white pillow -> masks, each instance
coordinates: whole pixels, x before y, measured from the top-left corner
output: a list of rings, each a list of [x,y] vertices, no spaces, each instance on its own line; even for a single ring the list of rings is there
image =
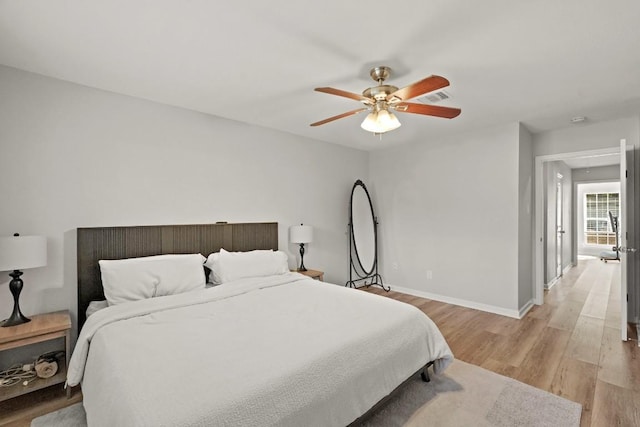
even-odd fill
[[[205,287],[205,278],[203,266],[204,257],[200,254],[190,254],[186,255],[164,255],[116,260],[99,260],[105,297],[109,305],[116,305],[124,302],[187,292]]]
[[[216,284],[221,284],[220,270],[219,259],[219,252],[215,252],[210,254],[204,264],[208,268],[211,270],[209,278],[209,283]]]
[[[94,314],[98,311],[100,310],[108,307],[108,302],[105,300],[101,300],[99,301],[91,301],[86,311],[86,316],[87,318]]]
[[[231,252],[221,249],[219,253],[214,253],[210,254],[205,265],[212,270],[212,281],[215,285],[249,277],[259,277],[283,274],[288,272],[288,257],[283,251],[261,250],[257,250],[245,252]]]

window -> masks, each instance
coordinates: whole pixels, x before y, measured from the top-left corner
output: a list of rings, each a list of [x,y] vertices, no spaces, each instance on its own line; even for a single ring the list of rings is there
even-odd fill
[[[612,229],[608,214],[609,210],[615,218],[619,216],[619,193],[587,193],[585,196],[585,242],[588,244],[611,245],[615,245],[616,241],[616,236]]]

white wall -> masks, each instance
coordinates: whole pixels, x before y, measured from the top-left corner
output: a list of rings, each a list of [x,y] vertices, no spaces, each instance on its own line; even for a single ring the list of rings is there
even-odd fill
[[[532,260],[533,238],[533,229],[534,225],[533,220],[533,153],[532,136],[524,126],[520,124],[519,129],[519,165],[518,170],[519,176],[518,180],[519,210],[518,216],[519,220],[518,243],[518,306],[520,310],[528,304],[533,298],[533,289],[532,276],[533,264]]]
[[[429,140],[371,153],[370,171],[372,191],[380,222],[381,268],[387,282],[397,288],[442,300],[510,314],[518,312],[518,262],[519,206],[522,201],[519,197],[519,147],[520,126],[516,123],[437,140]],[[432,279],[427,279],[427,271],[432,271]]]
[[[606,181],[619,181],[620,177],[620,165],[608,165],[610,166],[605,166],[585,168],[580,168],[572,169],[572,175],[574,183]]]
[[[577,239],[578,255],[585,255],[598,256],[602,251],[612,251],[612,245],[608,245],[586,244],[584,236],[585,194],[590,193],[620,193],[620,181],[616,182],[578,183],[577,188],[576,204],[577,210]]]
[[[278,221],[280,248],[291,254],[290,266],[296,266],[297,247],[287,241],[288,226],[302,222],[315,226],[314,242],[308,246],[304,264],[325,271],[325,280],[342,284],[348,279],[348,242],[346,234],[349,192],[356,178],[367,179],[368,153],[194,112],[64,82],[0,66],[0,235],[10,235],[15,232],[48,236],[48,267],[25,271],[21,305],[26,315],[68,308],[75,312],[76,294],[73,230],[78,227],[132,225],[259,221]],[[0,316],[9,314],[12,306],[5,273],[1,273],[0,292]]]
[[[582,124],[561,129],[543,132],[533,135],[533,151],[534,156],[576,152],[614,147],[619,147],[620,139],[625,138],[632,144],[639,144],[638,139],[639,129],[638,116],[594,123],[586,122]]]

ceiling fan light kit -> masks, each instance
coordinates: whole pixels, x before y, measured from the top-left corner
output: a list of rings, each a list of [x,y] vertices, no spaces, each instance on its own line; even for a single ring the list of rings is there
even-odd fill
[[[381,134],[396,129],[402,125],[394,114],[386,110],[379,110],[381,111],[369,113],[360,126],[365,130],[366,130],[375,134]]]
[[[433,116],[451,119],[458,116],[462,110],[457,108],[411,103],[405,101],[445,87],[449,85],[449,81],[443,77],[434,75],[426,78],[400,89],[395,86],[384,84],[384,80],[388,78],[391,72],[390,67],[383,66],[373,68],[370,72],[372,79],[377,82],[378,86],[367,88],[361,95],[328,87],[316,88],[315,90],[321,92],[353,99],[363,103],[366,107],[354,110],[313,123],[310,126],[318,126],[365,111],[370,111],[360,126],[365,130],[378,135],[398,128],[402,125],[391,110],[409,113]]]

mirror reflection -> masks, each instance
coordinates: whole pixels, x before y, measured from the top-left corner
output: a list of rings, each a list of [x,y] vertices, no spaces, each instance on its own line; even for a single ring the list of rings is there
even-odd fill
[[[352,228],[354,248],[359,265],[365,274],[371,274],[375,266],[376,254],[374,215],[369,197],[363,186],[356,186],[353,191],[351,206]]]
[[[344,285],[357,288],[361,285],[367,286],[376,285],[381,286],[384,290],[389,291],[390,287],[385,287],[381,276],[378,272],[377,231],[378,223],[374,211],[370,195],[365,185],[361,180],[357,180],[352,187],[349,210],[349,245],[350,267],[349,281]]]

